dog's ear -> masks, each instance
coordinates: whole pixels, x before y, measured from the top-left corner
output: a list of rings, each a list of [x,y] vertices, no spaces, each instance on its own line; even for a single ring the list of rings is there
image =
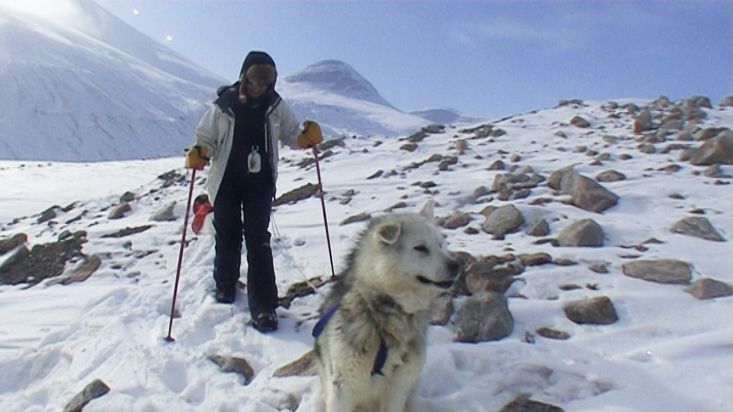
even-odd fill
[[[431,222],[434,221],[434,207],[435,203],[433,199],[429,199],[422,207],[420,211],[419,212],[420,215],[424,217]]]
[[[384,223],[380,225],[376,228],[375,234],[378,240],[384,244],[391,245],[395,244],[398,240],[401,233],[401,225],[398,223],[391,222],[389,223]]]

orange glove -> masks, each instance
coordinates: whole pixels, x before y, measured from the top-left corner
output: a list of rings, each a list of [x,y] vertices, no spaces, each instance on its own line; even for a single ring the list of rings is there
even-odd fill
[[[201,170],[208,164],[209,160],[207,156],[208,153],[206,147],[195,145],[187,151],[185,162],[185,167],[191,169]]]
[[[321,143],[323,142],[323,137],[320,126],[315,121],[306,120],[303,124],[303,130],[298,137],[297,140],[298,145],[302,148],[309,148]]]

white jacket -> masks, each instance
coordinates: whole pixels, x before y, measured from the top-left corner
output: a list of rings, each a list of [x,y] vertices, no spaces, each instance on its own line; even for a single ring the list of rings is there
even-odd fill
[[[220,93],[219,99],[211,103],[199,122],[195,132],[194,145],[200,145],[207,149],[210,160],[210,168],[208,173],[207,188],[210,200],[213,205],[224,175],[232,146],[235,120],[234,115],[229,106],[232,97],[231,93],[235,93],[236,89],[229,88]],[[272,165],[273,185],[277,182],[278,142],[293,148],[298,148],[297,139],[300,132],[299,122],[289,106],[279,95],[275,94],[274,101],[267,110],[265,130],[267,145],[265,149],[267,156]]]

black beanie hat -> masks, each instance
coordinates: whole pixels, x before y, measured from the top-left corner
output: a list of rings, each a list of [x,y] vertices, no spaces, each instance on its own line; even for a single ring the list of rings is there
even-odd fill
[[[252,66],[271,66],[272,70],[268,70],[264,72],[260,69],[259,74],[263,74],[267,76],[267,80],[273,84],[276,82],[277,74],[275,62],[270,55],[262,51],[250,51],[244,59],[240,73],[240,80]]]

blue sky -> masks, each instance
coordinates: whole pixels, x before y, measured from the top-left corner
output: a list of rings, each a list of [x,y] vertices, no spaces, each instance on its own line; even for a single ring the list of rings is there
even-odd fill
[[[629,97],[654,98],[664,94],[674,100],[704,94],[715,102],[732,93],[732,32],[733,4],[730,0],[564,1],[448,1],[334,1],[148,0],[96,0],[99,4],[147,34],[225,79],[236,79],[244,55],[251,49],[266,50],[275,58],[280,74],[289,75],[318,60],[335,59],[347,62],[371,82],[390,103],[406,111],[434,108],[453,108],[470,115],[493,118],[553,106],[561,99],[607,100]]]

